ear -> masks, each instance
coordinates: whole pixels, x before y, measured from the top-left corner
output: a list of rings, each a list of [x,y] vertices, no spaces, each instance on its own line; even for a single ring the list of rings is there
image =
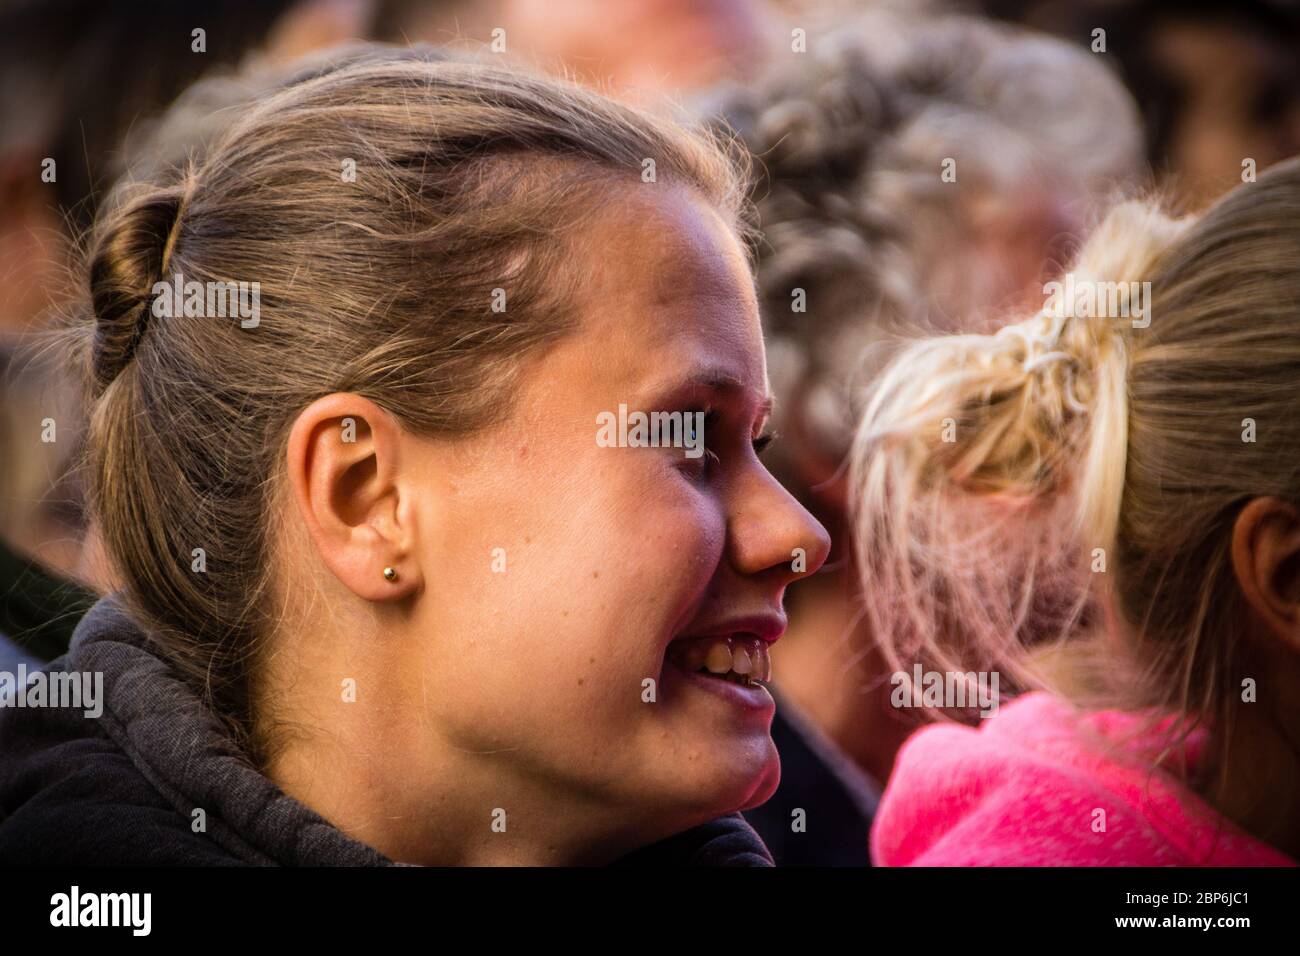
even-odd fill
[[[291,430],[287,452],[288,473],[298,511],[323,562],[341,583],[362,599],[388,602],[417,593],[424,585],[416,555],[416,512],[411,492],[400,483],[402,442],[401,431],[390,415],[368,400],[350,393],[335,393],[316,400],[298,415]],[[390,581],[383,574],[386,567],[395,569],[396,577]]]
[[[1261,497],[1250,501],[1237,517],[1233,530],[1231,556],[1234,571],[1246,601],[1270,634],[1281,639],[1291,650],[1300,650],[1300,513],[1291,505],[1277,498]]]

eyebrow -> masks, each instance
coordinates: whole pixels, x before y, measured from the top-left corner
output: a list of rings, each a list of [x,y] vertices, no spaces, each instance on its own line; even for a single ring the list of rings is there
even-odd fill
[[[658,395],[669,395],[690,389],[694,389],[742,395],[755,395],[755,391],[746,387],[741,379],[728,369],[718,366],[703,366],[691,369],[682,377],[661,383],[653,392]],[[765,420],[771,415],[774,403],[774,396],[770,393],[764,392],[756,401],[761,419]]]

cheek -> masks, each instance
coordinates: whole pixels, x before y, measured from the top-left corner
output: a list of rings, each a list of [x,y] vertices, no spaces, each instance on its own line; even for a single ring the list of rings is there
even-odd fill
[[[557,724],[586,729],[564,738],[591,748],[592,738],[641,714],[641,680],[660,677],[664,644],[684,624],[704,594],[721,559],[726,526],[717,501],[682,476],[657,449],[592,449],[565,456],[529,452],[526,466],[487,468],[481,481],[463,481],[429,513],[442,530],[437,552],[424,555],[428,614],[423,668],[433,692],[428,698],[437,720],[457,726],[456,736],[469,746],[501,746],[549,736]],[[550,738],[547,747],[570,745]]]
[[[623,459],[614,461],[618,475],[609,482],[610,490],[602,508],[602,519],[607,531],[602,543],[608,554],[623,556],[625,574],[609,585],[625,592],[629,601],[659,610],[658,618],[689,612],[703,593],[721,561],[725,536],[725,516],[719,498],[704,485],[685,476],[668,454],[656,449],[610,450]]]
[[[633,671],[638,677],[657,676],[663,647],[671,633],[683,626],[713,578],[722,553],[726,525],[716,500],[686,479],[658,449],[601,449],[591,458],[548,539],[555,545],[545,562],[551,587],[539,579],[524,588],[534,610],[563,620],[562,630],[578,658],[587,664],[592,655],[610,671]]]

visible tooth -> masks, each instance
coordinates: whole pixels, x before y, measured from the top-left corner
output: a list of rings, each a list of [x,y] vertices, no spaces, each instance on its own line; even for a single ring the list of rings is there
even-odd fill
[[[760,644],[758,650],[758,659],[753,676],[755,679],[766,682],[770,680],[771,674],[771,666],[770,651],[766,645]]]
[[[693,641],[688,643],[688,648],[685,654],[684,664],[686,669],[690,671],[698,671],[704,664],[708,649],[704,642],[700,641]]]
[[[732,669],[733,657],[732,652],[727,642],[723,640],[710,644],[703,665],[713,674],[724,674]]]
[[[748,677],[753,669],[753,661],[751,657],[750,652],[743,644],[737,643],[732,650],[733,662],[731,668],[734,672],[744,677]]]

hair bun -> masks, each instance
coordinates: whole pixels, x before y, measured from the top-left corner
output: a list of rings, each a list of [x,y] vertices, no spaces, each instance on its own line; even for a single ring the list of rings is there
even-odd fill
[[[155,284],[163,278],[175,229],[183,209],[186,193],[179,187],[151,190],[128,200],[111,210],[96,228],[90,252],[89,284],[95,327],[91,357],[91,374],[98,391],[105,389],[130,362],[147,327],[149,316],[148,304]]]
[[[1128,200],[1113,207],[1090,235],[1073,270],[1077,279],[1099,282],[1125,283],[1150,280],[1160,260],[1182,237],[1194,222],[1194,217],[1173,217],[1156,203],[1139,200]]]

